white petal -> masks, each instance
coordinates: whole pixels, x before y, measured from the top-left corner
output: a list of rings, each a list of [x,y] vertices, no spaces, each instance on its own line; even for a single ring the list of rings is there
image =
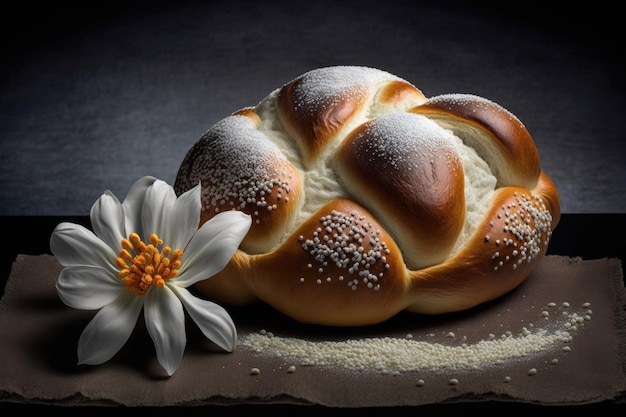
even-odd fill
[[[97,365],[105,362],[115,355],[127,341],[134,328],[142,306],[142,299],[129,292],[121,296],[113,303],[101,309],[90,322],[81,335],[78,346],[78,364],[84,364]]]
[[[169,376],[173,375],[182,360],[183,355],[186,344],[186,337],[184,319],[184,311],[181,302],[173,292],[167,286],[162,288],[152,287],[145,296],[146,297],[144,313],[147,329],[155,345],[158,362],[165,370]]]
[[[57,292],[61,300],[68,306],[78,309],[92,310],[99,309],[111,303],[125,291],[127,291],[121,279],[114,275],[107,270],[103,268],[95,266],[71,266],[63,269],[58,278],[56,286]]]
[[[147,189],[144,202],[141,211],[141,230],[140,235],[145,242],[152,233],[157,233],[164,242],[169,242],[167,225],[171,218],[172,208],[176,200],[176,194],[172,187],[163,181],[157,180]]]
[[[181,269],[175,278],[176,284],[182,287],[188,287],[196,282],[210,277],[223,269],[230,260],[250,228],[251,222],[251,217],[243,212],[233,210],[220,213],[202,225],[184,251]]]
[[[199,227],[201,208],[201,188],[199,184],[178,197],[173,206],[170,218],[166,220],[167,222],[166,228],[168,229],[167,240],[164,239],[165,243],[175,249],[182,249],[185,247]]]
[[[136,181],[129,191],[122,205],[124,212],[126,224],[125,227],[128,234],[135,232],[139,233],[141,230],[141,211],[143,206],[147,191],[157,179],[150,176],[145,176]]]
[[[117,251],[121,250],[121,242],[122,238],[126,238],[124,213],[121,203],[110,191],[106,191],[94,204],[91,209],[90,216],[92,228],[95,234],[108,245]]]
[[[232,319],[225,309],[215,303],[195,297],[189,291],[184,288],[172,285],[172,289],[182,302],[189,315],[198,326],[206,337],[225,351],[232,352],[235,346],[237,339],[237,333],[236,328]]]
[[[50,240],[50,246],[51,250],[61,265],[65,266],[90,265],[102,267],[115,274],[118,269],[114,262],[117,257],[117,253],[88,229],[81,225],[66,222],[62,222],[55,227]]]

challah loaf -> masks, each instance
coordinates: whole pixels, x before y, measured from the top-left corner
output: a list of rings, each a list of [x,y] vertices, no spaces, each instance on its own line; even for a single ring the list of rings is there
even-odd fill
[[[499,297],[521,284],[542,257],[561,215],[556,185],[541,170],[538,152],[528,131],[514,115],[497,104],[475,95],[455,94],[426,98],[416,86],[387,72],[367,67],[337,66],[309,71],[275,90],[254,107],[244,108],[216,123],[191,148],[181,164],[174,186],[179,194],[202,182],[202,223],[223,210],[240,210],[254,217],[251,229],[227,267],[220,273],[197,284],[197,290],[214,300],[239,306],[261,300],[299,322],[346,327],[379,323],[402,311],[430,314],[460,311]]]

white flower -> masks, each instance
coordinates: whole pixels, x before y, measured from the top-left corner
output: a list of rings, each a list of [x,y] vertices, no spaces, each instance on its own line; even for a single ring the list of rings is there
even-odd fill
[[[152,177],[143,177],[135,183],[122,204],[109,190],[105,192],[92,207],[90,215],[93,232],[81,225],[64,222],[56,227],[50,239],[51,250],[63,267],[56,285],[58,295],[65,304],[73,308],[99,311],[83,331],[78,344],[78,363],[94,365],[104,363],[115,355],[128,340],[143,307],[147,329],[154,343],[158,361],[170,377],[181,362],[186,343],[183,306],[207,338],[226,351],[233,351],[237,337],[235,325],[227,312],[215,303],[195,297],[186,288],[221,271],[232,257],[251,225],[251,217],[239,211],[229,211],[221,213],[199,227],[201,206],[200,195],[200,184],[177,198],[173,188],[164,182]]]

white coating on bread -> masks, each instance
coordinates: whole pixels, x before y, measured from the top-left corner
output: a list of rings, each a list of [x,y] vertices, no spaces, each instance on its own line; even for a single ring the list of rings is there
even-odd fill
[[[211,298],[241,305],[258,298],[300,322],[335,325],[365,325],[382,321],[402,310],[432,314],[463,310],[499,296],[521,284],[544,254],[560,215],[559,197],[551,180],[541,171],[537,149],[522,122],[501,106],[481,97],[464,94],[448,94],[427,99],[414,85],[396,76],[373,68],[341,66],[311,70],[269,93],[258,105],[239,110],[210,128],[188,153],[180,168],[174,188],[180,193],[202,181],[204,210],[208,213],[231,209],[244,210],[255,217],[250,232],[225,270],[196,287]]]

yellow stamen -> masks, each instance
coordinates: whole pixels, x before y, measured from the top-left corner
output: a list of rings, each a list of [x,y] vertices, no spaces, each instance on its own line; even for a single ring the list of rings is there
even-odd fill
[[[124,269],[124,268],[128,268],[128,264],[125,261],[121,255],[123,254],[120,251],[120,258],[119,256],[116,260],[116,265],[121,268]]]
[[[134,250],[134,248],[131,242],[127,239],[122,239],[122,248],[128,250]]]
[[[133,291],[138,296],[143,296],[151,286],[164,287],[166,281],[176,276],[181,263],[180,259],[184,251],[177,249],[173,250],[168,246],[158,249],[164,242],[155,234],[150,235],[150,244],[145,244],[137,233],[131,233],[127,239],[122,239],[121,245],[123,249],[119,252],[116,264],[120,269],[118,274],[129,291]]]

